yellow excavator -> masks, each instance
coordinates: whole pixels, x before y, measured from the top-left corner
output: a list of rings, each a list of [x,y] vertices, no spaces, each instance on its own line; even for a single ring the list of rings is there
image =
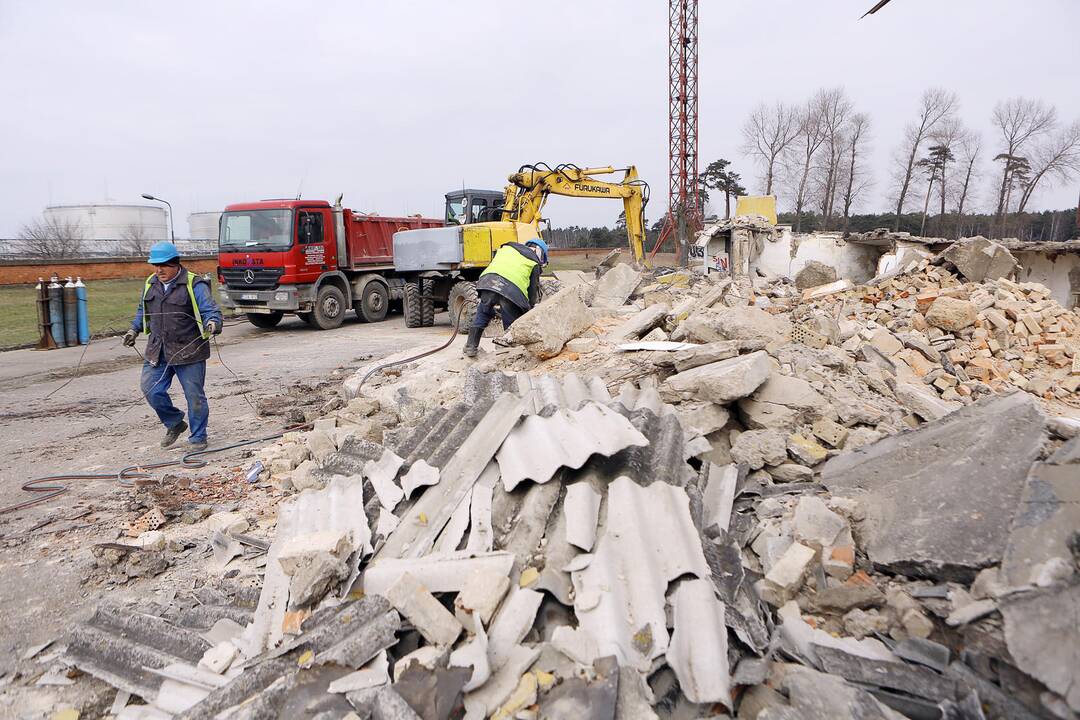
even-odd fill
[[[561,164],[553,168],[542,163],[535,165],[526,165],[510,176],[504,191],[462,190],[446,194],[446,227],[399,231],[393,235],[394,268],[403,285],[401,297],[407,327],[431,326],[436,308],[447,307],[453,320],[463,305],[462,326],[467,327],[472,312],[466,303],[476,297],[474,283],[500,246],[508,242],[524,243],[540,237],[543,207],[550,195],[586,198],[622,200],[629,243],[635,265],[644,265],[645,211],[649,196],[649,185],[639,178],[635,167],[617,168],[611,167],[581,168],[572,164]],[[621,172],[625,173],[618,183],[600,180],[595,177]]]

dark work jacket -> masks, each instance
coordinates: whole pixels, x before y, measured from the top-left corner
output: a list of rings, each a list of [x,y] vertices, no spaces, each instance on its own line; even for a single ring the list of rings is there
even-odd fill
[[[183,268],[171,283],[167,295],[163,291],[163,286],[159,279],[154,277],[146,294],[142,309],[147,319],[149,330],[146,358],[154,367],[163,362],[175,366],[204,361],[210,357],[210,342],[201,336],[187,287],[187,269]],[[212,308],[199,307],[205,317],[209,310],[218,310],[211,300]],[[195,278],[194,285],[205,284],[210,288],[205,278]]]
[[[492,291],[512,302],[523,310],[528,312],[538,302],[539,298],[541,267],[539,263],[539,256],[528,247],[519,243],[507,243],[501,247],[511,247],[527,259],[536,263],[530,275],[528,287],[528,297],[512,282],[503,277],[496,272],[488,272],[480,277],[476,284],[477,291],[486,290]]]

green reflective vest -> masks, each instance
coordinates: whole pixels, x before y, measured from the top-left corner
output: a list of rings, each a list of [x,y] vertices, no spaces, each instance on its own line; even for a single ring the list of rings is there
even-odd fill
[[[525,298],[529,298],[529,286],[532,270],[538,263],[525,257],[521,252],[509,245],[503,245],[496,253],[491,262],[481,274],[481,276],[491,273],[495,273],[509,281],[520,289]]]
[[[188,270],[186,284],[188,293],[194,313],[194,318],[198,328],[200,336],[204,339],[209,339],[209,334],[204,330],[200,309],[193,290],[193,284],[197,276]],[[144,286],[144,292],[142,296],[143,308],[143,333],[149,336],[150,332],[148,317],[145,311],[145,300],[156,274],[151,274],[146,280]]]

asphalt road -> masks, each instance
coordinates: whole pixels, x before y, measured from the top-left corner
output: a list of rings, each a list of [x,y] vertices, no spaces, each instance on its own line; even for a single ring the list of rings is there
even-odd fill
[[[26,498],[19,486],[29,478],[72,472],[109,473],[127,466],[182,456],[184,443],[164,452],[158,445],[163,429],[138,390],[142,359],[116,336],[88,345],[77,373],[81,348],[38,352],[27,350],[0,353],[0,508]],[[28,645],[61,635],[73,618],[89,611],[102,589],[82,585],[93,562],[89,547],[96,542],[115,541],[129,493],[111,480],[71,481],[71,491],[56,499],[0,517],[0,676]],[[278,394],[294,383],[337,382],[370,360],[415,348],[419,351],[438,345],[450,331],[445,313],[433,328],[406,329],[400,314],[378,324],[364,324],[351,319],[334,331],[316,331],[292,317],[270,332],[243,323],[227,326],[207,366],[211,446],[277,432],[282,428],[282,418],[258,418],[252,406],[259,397]],[[56,533],[55,529],[85,521],[66,519],[90,508],[90,524],[76,531]],[[219,466],[241,464],[239,450],[215,460]],[[186,408],[177,382],[173,387],[174,402],[182,409]]]

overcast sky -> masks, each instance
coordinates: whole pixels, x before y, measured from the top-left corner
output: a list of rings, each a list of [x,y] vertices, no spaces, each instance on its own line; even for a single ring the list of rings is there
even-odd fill
[[[622,166],[634,163],[654,190],[648,218],[660,217],[667,203],[667,3],[663,0],[425,1],[277,2],[0,0],[0,134],[4,148],[0,162],[0,237],[11,237],[48,204],[136,200],[144,191],[169,199],[176,210],[177,236],[186,236],[188,212],[220,209],[229,202],[297,195],[330,200],[344,192],[346,206],[368,212],[441,214],[444,191],[463,186],[500,188],[520,164],[539,161]],[[700,13],[701,165],[721,156],[733,159],[754,192],[757,174],[739,151],[739,127],[758,100],[802,100],[820,86],[844,85],[860,110],[872,115],[876,187],[863,209],[885,208],[888,158],[923,89],[936,84],[959,92],[962,118],[998,150],[988,119],[997,100],[1020,94],[1055,104],[1063,120],[1080,119],[1080,0],[895,0],[877,15],[858,20],[873,0],[702,0]],[[554,224],[611,224],[622,208],[611,202],[556,199],[546,212]],[[1038,192],[1037,208],[1075,206],[1080,182]]]

